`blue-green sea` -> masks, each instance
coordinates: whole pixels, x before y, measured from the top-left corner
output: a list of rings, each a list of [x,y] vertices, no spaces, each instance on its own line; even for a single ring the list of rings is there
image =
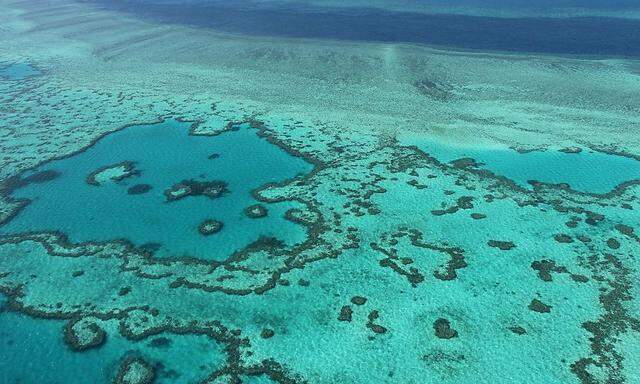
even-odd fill
[[[261,237],[275,237],[291,245],[301,242],[305,239],[305,228],[283,219],[287,210],[299,206],[295,203],[266,204],[267,216],[255,219],[247,216],[243,210],[258,203],[252,196],[252,191],[268,183],[277,183],[311,172],[312,165],[292,156],[260,138],[246,126],[236,126],[237,132],[229,132],[214,137],[189,135],[189,123],[168,122],[158,124],[132,127],[105,137],[89,149],[69,158],[53,161],[25,174],[26,179],[41,172],[55,172],[58,176],[52,181],[31,184],[19,189],[13,197],[31,201],[12,221],[1,228],[3,234],[33,231],[62,231],[74,242],[101,241],[117,239],[127,239],[137,246],[151,245],[157,256],[176,257],[195,257],[208,260],[223,260]],[[167,199],[164,192],[185,180],[200,182],[221,181],[227,184],[227,192],[218,197],[190,196],[174,201]],[[99,185],[92,185],[86,180],[92,172],[102,167],[131,161],[136,173],[121,180],[108,179]],[[198,230],[199,225],[206,220],[216,220],[223,223],[223,230],[211,236],[203,236]],[[141,193],[134,193],[129,189],[137,185],[145,185],[148,190]]]
[[[0,384],[349,384],[353,383],[426,384],[640,384],[640,3],[630,0],[397,0],[125,0],[0,0]]]

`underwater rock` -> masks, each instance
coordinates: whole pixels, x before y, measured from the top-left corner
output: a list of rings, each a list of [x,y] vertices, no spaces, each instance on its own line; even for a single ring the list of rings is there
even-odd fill
[[[366,325],[369,329],[370,329],[375,333],[379,334],[383,334],[387,332],[386,328],[378,324],[374,323],[375,320],[378,319],[379,315],[379,311],[377,310],[373,310],[369,313],[368,317],[368,321]]]
[[[346,305],[341,308],[338,318],[339,321],[343,321],[350,322],[352,319],[352,314],[353,312],[350,306]]]
[[[34,183],[42,183],[47,182],[53,180],[59,176],[61,176],[59,172],[52,170],[46,170],[31,175],[22,179],[25,183],[29,184]]]
[[[584,283],[588,282],[589,280],[590,279],[586,276],[579,274],[571,274],[570,276],[575,282]]]
[[[461,209],[471,209],[474,207],[472,202],[474,198],[471,196],[463,196],[457,199],[457,206]]]
[[[504,251],[509,250],[516,247],[516,246],[513,242],[509,241],[490,240],[486,243],[491,247],[497,248]]]
[[[264,328],[261,332],[260,336],[264,339],[268,339],[274,336],[275,335],[275,331],[273,329],[265,328]]]
[[[143,359],[138,357],[129,358],[123,362],[117,375],[115,380],[115,384],[150,384],[154,382],[155,374],[153,367]]]
[[[557,234],[553,236],[555,240],[560,243],[573,243],[574,240],[569,235],[563,234]]]
[[[67,324],[64,331],[64,340],[69,346],[71,348],[76,351],[83,351],[101,346],[106,341],[106,333],[96,322],[94,318],[84,318],[76,321],[72,321]]]
[[[571,154],[577,154],[582,152],[582,148],[573,146],[569,147],[566,147],[559,150],[561,152]]]
[[[125,296],[131,292],[131,287],[127,286],[128,287],[122,287],[118,292],[118,296]]]
[[[127,189],[127,193],[131,195],[135,195],[144,194],[148,192],[152,189],[152,186],[148,184],[137,184]]]
[[[542,280],[546,282],[552,281],[552,277],[551,272],[562,273],[569,273],[565,266],[558,266],[554,260],[546,260],[535,261],[531,263],[531,268],[538,272],[538,277]]]
[[[152,340],[149,344],[149,346],[156,348],[165,348],[170,346],[172,342],[170,338],[164,337],[157,337]]]
[[[485,218],[488,217],[484,214],[478,213],[473,213],[470,215],[472,219],[476,220],[480,220]]]
[[[220,231],[223,227],[223,223],[219,221],[215,220],[206,220],[199,225],[198,230],[203,236],[206,236],[214,234]]]
[[[577,238],[581,242],[586,244],[591,242],[592,241],[591,238],[588,237],[583,235],[578,235]],[[574,241],[570,241],[568,242],[572,242]]]
[[[438,318],[433,324],[434,331],[436,336],[441,339],[450,339],[454,338],[458,336],[458,332],[451,327],[449,320],[442,318]]]
[[[351,302],[356,305],[363,305],[367,302],[367,298],[366,298],[362,296],[355,296],[351,298]]]
[[[527,332],[523,327],[519,326],[511,326],[513,327],[509,327],[509,330],[515,334],[519,335],[523,335],[527,333]]]
[[[176,201],[189,196],[205,196],[213,199],[221,197],[224,194],[229,192],[227,188],[227,183],[223,181],[218,181],[218,180],[202,182],[191,179],[189,180],[183,180],[163,192],[168,202]]]
[[[606,243],[608,247],[615,250],[620,248],[620,244],[619,241],[613,238],[609,238]]]
[[[454,167],[458,169],[475,168],[476,168],[483,164],[478,163],[475,159],[471,158],[459,158],[461,159],[457,159],[450,162]]]
[[[569,228],[575,228],[577,227],[579,223],[579,219],[577,218],[572,218],[572,219],[566,222],[565,221],[565,225]]]
[[[135,163],[131,161],[124,161],[119,163],[104,166],[97,169],[89,174],[86,179],[87,184],[95,186],[99,186],[104,183],[110,181],[120,181],[130,177],[139,175],[141,173],[135,169]]]
[[[529,305],[528,306],[529,309],[536,312],[541,313],[549,313],[551,310],[552,306],[548,305],[537,299],[533,299]]]
[[[597,224],[605,219],[605,216],[601,214],[589,211],[586,212],[587,217],[585,221],[587,224],[592,225],[597,225]]]
[[[260,204],[256,204],[245,208],[244,212],[249,218],[253,218],[254,219],[266,217],[268,213],[267,209],[262,205]]]
[[[368,323],[367,326],[375,333],[379,334],[383,334],[387,332],[387,329],[384,327],[380,325],[372,323]]]
[[[290,221],[300,224],[308,226],[313,224],[318,221],[318,217],[317,213],[307,209],[292,208],[285,212],[285,218]]]
[[[625,235],[630,236],[634,235],[634,229],[631,227],[627,225],[621,224],[619,224],[614,227],[619,231],[619,232]]]

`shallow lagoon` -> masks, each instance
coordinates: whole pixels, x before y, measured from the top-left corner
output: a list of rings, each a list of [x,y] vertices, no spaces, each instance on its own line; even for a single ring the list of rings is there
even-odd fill
[[[75,242],[127,239],[135,245],[155,249],[158,256],[167,257],[191,256],[206,259],[222,260],[263,236],[277,238],[290,245],[303,241],[306,236],[305,228],[286,220],[284,216],[288,209],[301,206],[291,202],[263,204],[269,213],[263,218],[249,218],[243,209],[258,203],[252,196],[251,192],[267,183],[283,181],[309,172],[313,167],[301,159],[292,156],[258,136],[246,126],[234,132],[227,132],[214,137],[189,135],[189,124],[169,121],[161,124],[131,127],[107,136],[85,151],[71,157],[46,164],[31,172],[54,171],[60,174],[53,180],[28,185],[15,191],[13,197],[29,199],[30,203],[12,220],[0,229],[3,234],[33,231],[61,231]],[[225,181],[229,192],[213,199],[206,196],[191,196],[168,202],[164,192],[176,184],[189,179],[202,182],[216,180]],[[88,177],[101,168],[124,162],[132,162],[137,173],[120,180],[107,180],[97,185],[88,184]],[[204,237],[197,228],[206,220],[216,220],[223,223],[223,228],[217,233]],[[152,189],[133,195],[128,192],[132,186],[148,184]]]
[[[122,361],[128,357],[143,357],[149,361],[158,369],[155,383],[192,383],[202,379],[212,371],[223,365],[225,357],[221,347],[213,340],[203,335],[177,335],[165,333],[137,342],[127,340],[115,331],[110,333],[102,347],[80,353],[72,351],[64,342],[63,335],[64,321],[38,319],[7,310],[4,303],[5,298],[0,295],[0,361],[1,383],[21,383],[82,384],[86,383],[105,384],[112,383],[114,375]],[[181,353],[188,348],[189,354]]]
[[[406,145],[414,145],[444,163],[448,163],[463,158],[473,158],[480,168],[508,178],[515,182],[522,187],[528,188],[532,187],[529,181],[534,181],[554,184],[567,183],[572,189],[582,192],[600,194],[609,192],[619,185],[628,181],[640,179],[640,161],[627,157],[594,151],[587,148],[581,148],[579,153],[566,153],[554,148],[543,151],[533,151],[521,153],[511,148],[484,148],[480,146],[458,146],[422,138],[400,137],[400,141]]]
[[[30,65],[26,63],[13,63],[6,66],[0,66],[0,78],[11,80],[22,80],[34,76],[40,75],[40,71]]]

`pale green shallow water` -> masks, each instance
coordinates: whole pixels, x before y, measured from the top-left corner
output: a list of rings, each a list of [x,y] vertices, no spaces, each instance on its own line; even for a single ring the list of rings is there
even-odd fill
[[[322,4],[261,4],[263,10],[222,8],[254,17],[273,15],[241,38],[158,22],[130,10],[121,14],[57,0],[48,4],[16,3],[21,12],[0,14],[0,52],[18,52],[0,63],[0,203],[0,384],[33,383],[159,384],[318,383],[508,384],[513,383],[640,384],[640,261],[640,166],[636,136],[635,63],[631,60],[579,60],[515,55],[502,57],[428,52],[399,44],[357,43],[364,30],[352,35],[347,24],[335,30],[311,21]],[[168,202],[165,193],[184,180],[225,183],[227,192],[215,198],[197,194]],[[380,15],[398,6],[376,2],[377,10],[326,8],[322,16],[337,24],[357,14]],[[395,25],[388,21],[372,38],[405,42],[413,24]],[[523,19],[504,19],[491,26],[522,22],[521,34],[539,23],[552,23],[509,10]],[[460,137],[435,123],[437,114],[469,129]],[[312,38],[330,35],[349,44],[278,38],[300,33]],[[203,235],[198,228],[209,219],[223,223],[218,233]],[[522,49],[534,43],[500,35],[510,48]],[[267,210],[264,217],[250,218],[244,209],[258,204]],[[605,38],[587,51],[622,49]],[[599,17],[567,21],[566,27],[603,22]],[[482,11],[480,19],[452,17],[457,20],[494,23]],[[488,36],[471,36],[468,43],[489,44]],[[295,18],[281,31],[273,20]],[[563,51],[569,48],[544,45],[539,52]],[[123,164],[131,165],[130,176],[118,178]],[[424,22],[413,15],[392,14],[415,23]],[[228,25],[221,30],[244,31],[246,26]],[[377,24],[366,18],[357,22],[374,29]],[[601,131],[583,133],[605,121]]]

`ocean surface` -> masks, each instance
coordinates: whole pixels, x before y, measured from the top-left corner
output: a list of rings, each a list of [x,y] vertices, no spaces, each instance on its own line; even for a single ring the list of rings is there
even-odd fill
[[[261,2],[243,0],[235,2],[219,1],[201,1],[189,2],[187,7],[181,2],[161,2],[151,0],[96,1],[102,7],[119,11],[163,23],[174,23],[209,28],[223,32],[247,35],[315,39],[328,39],[350,41],[399,42],[482,51],[499,51],[565,54],[591,56],[601,55],[620,56],[640,56],[640,20],[607,17],[587,16],[555,18],[551,17],[497,17],[456,14],[430,14],[358,7],[324,7],[313,4],[302,4],[294,2]],[[597,2],[581,5],[594,8],[612,6]],[[579,2],[565,2],[564,7],[577,6]],[[632,6],[628,3],[619,6]]]
[[[0,384],[164,384],[265,383],[640,384],[640,63],[640,5],[632,0],[455,0],[351,1],[94,0],[0,1]]]

